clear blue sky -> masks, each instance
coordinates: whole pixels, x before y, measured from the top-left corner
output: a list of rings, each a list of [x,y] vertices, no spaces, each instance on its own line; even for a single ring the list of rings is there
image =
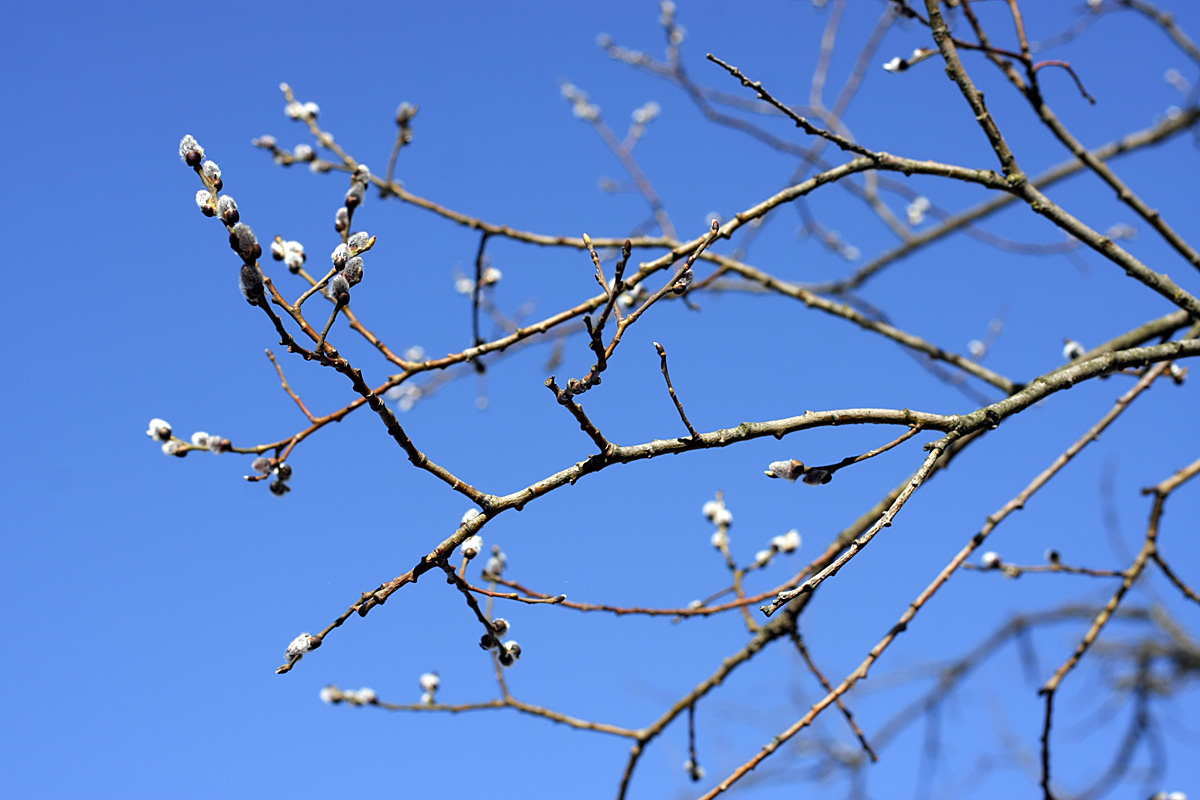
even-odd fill
[[[403,572],[454,529],[468,504],[406,460],[373,417],[357,413],[296,449],[292,494],[282,499],[242,480],[250,459],[229,455],[166,459],[143,433],[152,416],[249,445],[285,437],[304,425],[262,350],[282,351],[264,319],[241,300],[224,232],[194,206],[198,182],[175,152],[183,133],[198,137],[259,238],[299,239],[324,264],[347,179],[277,166],[249,140],[270,132],[287,148],[311,139],[282,113],[281,80],[322,108],[321,121],[354,156],[381,172],[393,143],[398,102],[419,103],[415,140],[396,170],[409,190],[490,221],[547,234],[625,236],[647,216],[640,197],[599,191],[600,178],[624,179],[620,164],[558,94],[561,80],[587,90],[621,136],[634,109],[654,99],[663,109],[636,152],[685,239],[704,232],[710,211],[732,216],[786,185],[792,161],[736,132],[711,126],[677,88],[606,58],[595,36],[662,55],[656,2],[602,3],[206,3],[24,3],[5,7],[2,39],[2,221],[9,244],[0,588],[5,610],[3,792],[10,797],[328,797],[390,792],[421,796],[613,797],[629,744],[503,711],[451,717],[325,706],[321,686],[372,687],[387,701],[415,702],[421,672],[439,670],[445,702],[488,700],[495,688],[463,600],[432,575],[362,620],[353,619],[286,677],[273,674],[293,636],[326,626],[364,591]],[[484,540],[503,544],[515,580],[577,600],[679,607],[728,581],[699,506],[722,489],[735,516],[733,550],[745,562],[773,535],[798,527],[806,547],[751,588],[774,585],[918,465],[923,437],[816,488],[765,480],[762,466],[780,457],[827,463],[884,443],[887,431],[836,429],[611,469],[489,524]],[[667,303],[631,329],[609,373],[584,405],[611,438],[625,445],[682,433],[650,342],[667,346],[676,387],[701,431],[828,408],[886,406],[957,414],[975,406],[888,342],[779,298],[697,295],[701,314]],[[1007,254],[959,235],[895,267],[861,292],[902,327],[961,353],[999,314],[1007,325],[984,364],[1022,381],[1056,366],[1064,336],[1094,345],[1173,308],[1088,251],[1069,257]],[[991,514],[1102,414],[1131,383],[1121,375],[1062,393],[1007,424],[920,492],[891,530],[820,592],[802,622],[815,656],[835,682],[853,668],[931,577]],[[677,624],[525,606],[504,609],[526,654],[508,676],[518,698],[631,728],[647,724],[746,641],[736,616]],[[1199,371],[1182,387],[1160,384],[1026,509],[999,529],[991,546],[1016,563],[1038,563],[1049,546],[1081,566],[1122,569],[1140,542],[1150,503],[1137,492],[1197,458]],[[401,417],[419,447],[487,492],[508,493],[587,456],[592,445],[544,388],[548,347],[495,362],[484,385],[467,375]],[[474,257],[477,235],[420,209],[371,196],[354,222],[379,237],[353,307],[393,348],[452,353],[470,345],[469,305],[452,284]],[[1035,691],[1086,629],[1079,620],[1038,634],[1036,678],[1022,680],[1016,651],[1002,652],[945,706],[935,797],[1035,796],[1035,780],[999,740],[1011,734],[1035,757],[1042,708]],[[1099,103],[1087,106],[1062,71],[1043,72],[1051,104],[1089,147],[1149,126],[1185,98],[1162,78],[1171,67],[1195,84],[1197,67],[1143,17],[1107,16],[1065,53]],[[884,676],[962,654],[1015,612],[1107,598],[1112,581],[1031,575],[1014,582],[976,571],[957,576],[851,698],[868,736],[929,682],[892,687]],[[745,91],[702,57],[711,50],[794,103],[805,103],[826,17],[808,2],[678,2],[692,77],[732,93]],[[873,65],[846,121],[875,150],[995,169],[987,144],[937,62],[897,76]],[[701,764],[718,780],[803,713],[822,694],[795,654],[778,645],[709,697],[697,715]],[[1121,670],[1103,671],[1101,654],[1062,690],[1055,771],[1074,789],[1117,749],[1131,706],[1100,707]],[[496,302],[509,313],[530,302],[537,320],[596,292],[587,256],[495,240]],[[1113,163],[1187,237],[1200,244],[1200,178],[1193,135]],[[788,281],[841,278],[853,267],[812,240],[796,241],[797,216],[785,208],[746,258]],[[977,57],[967,62],[1031,175],[1067,157]],[[1195,763],[1200,702],[1194,690],[1158,707],[1168,767],[1159,789],[1200,789]],[[689,797],[685,727],[677,722],[642,758],[631,798]],[[1162,548],[1193,586],[1200,584],[1199,487],[1191,484],[1169,502]],[[847,194],[827,188],[808,207],[868,258],[896,241]],[[864,777],[870,797],[912,796],[925,730],[918,722]],[[1096,181],[1076,177],[1050,193],[1096,229],[1139,222]],[[354,399],[341,375],[285,357],[287,376],[317,414]],[[834,96],[884,3],[852,1],[826,97]],[[1131,250],[1196,293],[1200,275],[1143,230]],[[793,797],[804,773],[792,748],[744,796]],[[1014,208],[984,227],[1023,242],[1061,243],[1057,230]],[[1025,4],[1034,39],[1067,29],[1079,3]],[[1198,612],[1156,575],[1129,602],[1162,603],[1195,632]],[[377,384],[391,371],[342,325],[330,337]],[[952,210],[984,198],[980,190],[921,178],[910,184]],[[892,29],[876,62],[929,43],[913,24]],[[559,383],[592,364],[584,341],[567,344]],[[1193,37],[1200,35],[1200,8],[1163,0]],[[816,734],[854,744],[832,713]],[[776,121],[771,132],[801,142],[801,133]],[[1009,42],[995,3],[981,7]],[[1000,761],[975,764],[974,742]],[[1143,796],[1136,780],[1112,796]],[[821,789],[840,798],[844,780]]]

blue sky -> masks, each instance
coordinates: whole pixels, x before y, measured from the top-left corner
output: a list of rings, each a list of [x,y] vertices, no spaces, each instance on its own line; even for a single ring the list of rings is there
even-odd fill
[[[626,179],[619,162],[559,94],[565,80],[587,91],[620,136],[633,110],[653,99],[663,110],[635,151],[684,239],[702,234],[712,212],[728,217],[786,186],[794,160],[704,120],[680,89],[605,57],[596,35],[662,56],[655,2],[606,3],[308,4],[20,4],[3,12],[3,222],[10,245],[8,369],[0,388],[5,437],[0,590],[8,610],[4,774],[11,797],[325,797],[394,790],[422,796],[614,797],[628,742],[506,712],[407,715],[321,704],[321,686],[372,687],[387,701],[416,702],[421,672],[438,670],[445,702],[488,700],[495,690],[476,624],[459,595],[431,575],[364,619],[353,618],[287,677],[273,674],[291,637],[326,626],[365,590],[404,572],[455,528],[468,503],[406,460],[373,417],[356,413],[296,448],[291,494],[281,499],[244,480],[250,459],[234,455],[165,458],[143,432],[152,416],[249,445],[284,438],[305,425],[262,351],[270,346],[315,414],[335,410],[353,398],[343,377],[284,354],[266,321],[242,301],[224,231],[196,210],[197,179],[175,152],[183,133],[198,137],[259,238],[300,239],[319,265],[338,240],[331,224],[347,178],[276,166],[250,139],[272,133],[287,148],[312,139],[282,112],[281,80],[321,107],[321,122],[352,155],[382,172],[394,139],[398,103],[419,103],[414,143],[401,154],[396,175],[413,192],[482,219],[540,233],[624,237],[648,216],[641,197],[600,191],[600,178]],[[817,488],[765,480],[763,466],[782,457],[824,464],[883,444],[889,431],[834,428],[610,469],[488,524],[484,541],[503,544],[514,580],[573,599],[676,608],[728,583],[699,507],[721,489],[735,517],[731,546],[744,562],[777,533],[798,527],[806,545],[751,588],[759,592],[782,580],[919,464],[924,435]],[[976,406],[891,343],[786,299],[733,292],[695,296],[700,312],[664,303],[631,328],[609,372],[583,405],[611,439],[626,445],[681,434],[651,342],[666,345],[675,387],[700,431],[825,409],[881,406],[959,414]],[[1005,327],[983,364],[1021,381],[1059,365],[1064,336],[1094,345],[1173,308],[1096,256],[1010,254],[957,235],[889,269],[860,292],[899,326],[961,353],[1000,316]],[[884,536],[817,595],[802,624],[816,659],[835,682],[848,673],[981,523],[1104,413],[1133,382],[1121,375],[1061,393],[1003,426],[921,491]],[[683,623],[505,606],[526,655],[508,676],[517,697],[574,715],[637,728],[648,723],[746,641],[735,615]],[[1080,566],[1122,569],[1139,545],[1151,504],[1138,491],[1196,459],[1196,375],[1182,386],[1158,384],[988,544],[1016,564],[1040,563],[1048,546]],[[467,374],[400,417],[428,455],[490,493],[510,492],[588,456],[592,445],[545,389],[549,343],[492,363],[485,382]],[[421,209],[370,196],[354,223],[379,237],[353,309],[398,352],[418,344],[432,357],[470,345],[470,306],[453,281],[472,266],[478,235]],[[934,796],[1002,797],[1036,788],[1021,759],[1035,754],[1042,712],[1035,688],[1071,650],[1087,623],[1077,620],[1036,633],[1037,680],[1025,679],[1011,646],[945,704]],[[1107,599],[1111,580],[969,572],[955,577],[850,699],[868,736],[930,683],[886,678],[960,655],[1017,612]],[[1086,105],[1062,71],[1042,71],[1049,102],[1089,147],[1150,126],[1186,99],[1162,77],[1172,67],[1195,85],[1197,66],[1143,17],[1109,14],[1053,58],[1068,58],[1099,103]],[[996,165],[966,106],[934,60],[896,76],[878,65],[929,41],[918,25],[891,30],[845,121],[872,149],[993,169]],[[680,3],[692,78],[730,93],[745,91],[702,56],[713,51],[791,102],[806,102],[826,15],[807,2]],[[711,784],[748,758],[823,694],[794,653],[777,644],[698,707],[698,747]],[[896,240],[848,194],[825,188],[808,208],[864,255],[854,264],[797,233],[799,218],[786,208],[768,224],[746,260],[788,281],[836,280]],[[1075,790],[1116,750],[1132,707],[1110,688],[1123,668],[1100,648],[1060,694],[1054,773]],[[539,319],[596,293],[586,254],[493,240],[497,306]],[[1112,162],[1183,235],[1200,243],[1200,177],[1193,134]],[[1094,228],[1136,224],[1133,253],[1196,293],[1200,278],[1094,179],[1076,176],[1049,194]],[[966,62],[1030,175],[1068,157],[977,57]],[[1153,789],[1200,789],[1193,765],[1200,705],[1193,689],[1156,705],[1167,773]],[[629,797],[688,797],[686,726],[677,722],[643,757]],[[919,722],[863,778],[872,798],[917,792],[925,727]],[[1196,586],[1198,491],[1193,483],[1168,502],[1163,553]],[[885,4],[855,0],[848,12],[825,98],[834,96]],[[807,762],[797,744],[739,791],[749,797],[793,797]],[[1016,207],[989,219],[984,229],[1024,243],[1061,244],[1061,233]],[[1160,603],[1193,632],[1198,612],[1156,574],[1130,596],[1132,607]],[[918,176],[909,185],[949,210],[986,199],[980,189]],[[375,385],[393,370],[341,324],[330,337]],[[1032,38],[1069,28],[1079,4],[1027,4]],[[585,373],[592,357],[580,337],[567,341],[558,381]],[[1185,30],[1200,36],[1200,8],[1164,0]],[[853,745],[841,720],[829,714],[815,733]],[[1011,33],[994,2],[980,11],[1006,43]],[[802,143],[797,130],[771,119],[772,133]],[[828,779],[820,791],[842,797],[845,779]]]

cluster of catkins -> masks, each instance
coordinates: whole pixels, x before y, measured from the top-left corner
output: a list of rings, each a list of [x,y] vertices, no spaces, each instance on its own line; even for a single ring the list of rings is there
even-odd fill
[[[230,247],[243,259],[239,275],[241,291],[250,304],[257,305],[263,301],[265,292],[262,274],[256,262],[262,254],[262,249],[252,229],[241,221],[237,205],[232,196],[219,194],[223,186],[220,169],[214,161],[204,159],[204,150],[190,133],[180,141],[179,152],[182,159],[195,170],[206,187],[196,193],[196,203],[206,216],[219,218],[229,231]]]
[[[156,441],[162,442],[163,453],[167,455],[183,457],[192,449],[207,450],[214,453],[228,452],[232,446],[229,439],[201,431],[193,433],[189,444],[183,440],[175,436],[169,423],[159,418],[154,418],[149,423],[147,435]]]
[[[360,254],[374,246],[375,238],[361,231],[349,235],[344,243],[335,248],[331,256],[336,274],[331,277],[325,289],[326,296],[339,305],[349,304],[349,289],[361,282],[363,275],[363,261]],[[338,209],[335,218],[335,229],[344,235],[350,226],[354,210],[364,202],[371,175],[369,168],[365,165],[359,164],[353,173],[350,190],[346,194],[344,205]]]
[[[481,637],[480,646],[486,650],[497,649],[499,662],[506,667],[512,666],[521,655],[521,646],[515,641],[502,642],[501,639],[510,631],[510,625],[505,618],[496,618],[489,621],[490,631]],[[492,554],[484,567],[484,578],[491,579],[499,577],[505,570],[507,563],[506,556],[498,544],[492,546]],[[483,540],[477,533],[464,540],[461,548],[463,556],[468,560],[472,560],[482,552]],[[462,518],[461,524],[466,524],[479,515],[478,509],[469,509]]]
[[[278,462],[274,459],[262,456],[252,462],[252,469],[264,477],[273,475],[274,479],[269,485],[270,491],[277,496],[283,496],[292,489],[287,483],[293,475],[293,469],[288,463]]]

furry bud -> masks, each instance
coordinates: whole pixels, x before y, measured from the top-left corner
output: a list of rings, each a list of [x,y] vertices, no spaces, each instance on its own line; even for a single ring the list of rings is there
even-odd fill
[[[167,441],[171,439],[172,431],[170,424],[159,418],[155,418],[150,421],[146,434],[156,441]]]
[[[261,273],[257,266],[253,263],[244,263],[240,270],[240,288],[248,303],[255,305],[262,301],[264,297],[264,285]]]
[[[469,560],[478,556],[482,549],[483,543],[482,538],[478,535],[473,535],[464,541],[462,547],[462,555]]]
[[[216,189],[220,190],[222,187],[221,171],[218,165],[212,160],[203,162],[202,167],[202,172],[205,178],[212,182]]]
[[[350,285],[346,277],[342,273],[338,273],[329,282],[326,289],[326,295],[330,299],[339,304],[344,305],[348,304],[350,299],[349,291]]]
[[[262,254],[261,248],[253,231],[248,225],[239,222],[235,225],[230,233],[230,246],[248,263],[254,263]]]
[[[689,266],[679,277],[672,288],[672,292],[677,295],[682,295],[692,283],[694,279],[694,270]]]
[[[334,268],[340,271],[344,268],[349,258],[349,247],[344,243],[337,246],[331,255],[331,257]]]
[[[816,468],[810,468],[804,472],[803,479],[804,483],[810,485],[821,485],[829,483],[832,479],[832,474],[829,470]]]
[[[362,258],[355,256],[347,261],[345,266],[341,274],[343,275],[351,287],[357,285],[361,280],[363,276],[363,262]]]
[[[396,123],[402,127],[407,127],[418,112],[418,107],[407,102],[402,102],[398,108],[396,114]]]
[[[225,195],[220,197],[217,206],[217,213],[225,224],[230,225],[235,225],[239,220],[239,214],[236,202],[231,196]]]
[[[190,166],[194,168],[200,165],[204,156],[204,151],[195,138],[190,134],[184,136],[180,143],[179,148],[180,157]]]
[[[779,461],[771,462],[764,474],[773,479],[782,479],[794,482],[805,472],[805,465],[801,462],[794,459],[784,461]]]

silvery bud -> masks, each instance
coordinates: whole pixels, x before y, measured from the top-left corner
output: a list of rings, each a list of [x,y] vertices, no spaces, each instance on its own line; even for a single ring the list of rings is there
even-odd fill
[[[225,195],[220,197],[217,206],[217,213],[225,224],[230,225],[235,225],[239,220],[239,214],[236,202],[231,196]]]
[[[184,136],[180,143],[179,148],[180,157],[191,167],[196,167],[200,165],[204,155],[204,151],[195,138],[190,134]]]
[[[344,268],[349,258],[349,247],[344,243],[337,246],[331,255],[334,268],[340,271]]]
[[[329,282],[326,288],[326,296],[338,304],[345,305],[349,303],[350,297],[349,293],[350,285],[346,277],[342,273],[338,273]]]
[[[672,292],[677,295],[682,295],[692,283],[694,279],[694,270],[689,266],[679,277],[672,288]]]
[[[207,190],[202,189],[197,191],[195,197],[195,202],[205,216],[210,217],[214,216],[216,212],[214,210],[211,193]]]
[[[239,222],[235,225],[230,233],[230,245],[247,263],[254,263],[262,254],[262,250],[252,229],[244,223]]]
[[[363,276],[363,261],[361,257],[356,256],[348,260],[341,274],[345,277],[350,287],[352,287],[358,284],[361,280]]]
[[[260,271],[254,263],[245,263],[241,266],[239,284],[242,292],[248,303],[255,305],[263,300],[265,293],[263,279]]]
[[[782,479],[794,482],[805,473],[805,465],[801,462],[792,458],[791,460],[771,462],[764,474],[773,479]]]
[[[462,547],[462,553],[465,558],[469,560],[473,559],[478,556],[482,549],[483,545],[482,538],[478,535],[473,535],[464,541]]]

